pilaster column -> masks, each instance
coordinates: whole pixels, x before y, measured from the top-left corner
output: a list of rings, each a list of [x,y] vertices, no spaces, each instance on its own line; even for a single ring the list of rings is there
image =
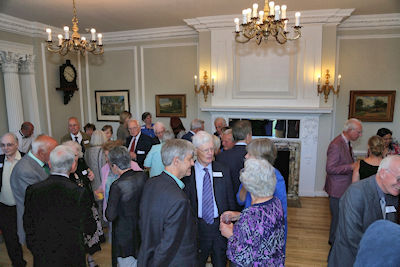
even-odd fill
[[[23,110],[19,79],[18,74],[18,63],[21,56],[15,53],[1,51],[0,56],[1,66],[4,78],[5,92],[7,113],[9,130],[11,132],[18,130],[24,120],[23,117]]]
[[[34,65],[35,55],[27,55],[21,59],[19,66],[19,72],[20,84],[22,96],[23,109],[24,119],[31,122],[35,128],[35,135],[42,133],[40,125],[39,106],[38,101],[36,84],[35,79]]]

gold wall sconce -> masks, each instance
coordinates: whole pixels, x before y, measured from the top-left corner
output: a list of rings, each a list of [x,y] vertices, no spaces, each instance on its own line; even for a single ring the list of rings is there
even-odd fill
[[[203,79],[203,83],[198,89],[198,78],[196,74],[194,77],[194,89],[196,94],[198,94],[202,91],[203,92],[205,103],[207,100],[207,98],[209,93],[212,94],[214,93],[214,77],[211,78],[211,86],[209,85],[207,81],[208,79],[207,71],[204,71]]]
[[[325,104],[326,102],[327,104],[328,97],[331,91],[332,91],[334,95],[338,95],[340,88],[341,75],[339,74],[337,78],[337,89],[334,88],[334,86],[329,84],[330,74],[329,75],[329,71],[327,68],[325,75],[325,81],[323,85],[321,85],[321,78],[322,77],[318,76],[318,83],[317,87],[318,95],[322,94],[320,93],[324,93]]]

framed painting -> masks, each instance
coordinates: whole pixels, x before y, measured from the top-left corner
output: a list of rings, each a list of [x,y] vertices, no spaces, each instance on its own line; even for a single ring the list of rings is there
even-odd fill
[[[184,94],[172,94],[170,95],[156,95],[155,104],[156,102],[156,116],[159,117],[172,117],[170,116],[186,117],[186,95]]]
[[[395,101],[396,91],[383,91],[375,90],[373,91],[350,91],[349,118],[356,118],[362,121],[367,122],[393,122],[393,117]]]
[[[119,114],[123,111],[130,111],[129,98],[129,90],[117,90],[115,91],[95,91],[96,107],[97,121],[119,121]]]

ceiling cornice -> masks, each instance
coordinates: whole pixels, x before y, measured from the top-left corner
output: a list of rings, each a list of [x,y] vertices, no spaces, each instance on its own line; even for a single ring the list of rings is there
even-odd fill
[[[347,19],[339,25],[339,30],[356,30],[360,29],[383,28],[387,29],[400,27],[400,13],[393,13],[389,14],[365,15],[358,15],[352,16]]]
[[[326,23],[335,23],[339,24],[343,19],[350,16],[354,9],[326,9],[322,10],[310,10],[301,12],[301,24],[303,25],[307,24]],[[195,29],[200,32],[218,28],[234,27],[234,23],[233,21],[235,17],[241,18],[241,15],[225,15],[223,16],[215,16],[201,17],[189,19],[183,19],[187,24]],[[295,12],[288,12],[289,24],[293,24]]]

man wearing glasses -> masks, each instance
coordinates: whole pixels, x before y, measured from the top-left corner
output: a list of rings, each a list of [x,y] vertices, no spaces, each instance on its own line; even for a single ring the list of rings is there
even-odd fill
[[[339,216],[339,220],[336,232],[336,238],[329,257],[328,266],[353,266],[361,238],[368,227],[374,222],[382,219],[397,222],[398,197],[400,190],[400,157],[399,155],[385,157],[380,164],[377,174],[351,185],[340,200]]]
[[[326,172],[326,180],[324,189],[328,193],[330,202],[331,220],[329,239],[329,243],[332,247],[335,239],[335,231],[338,223],[339,207],[339,200],[351,183],[353,171],[355,165],[351,142],[355,141],[362,136],[362,126],[359,120],[352,118],[345,123],[342,133],[332,140],[328,147],[327,153]]]

